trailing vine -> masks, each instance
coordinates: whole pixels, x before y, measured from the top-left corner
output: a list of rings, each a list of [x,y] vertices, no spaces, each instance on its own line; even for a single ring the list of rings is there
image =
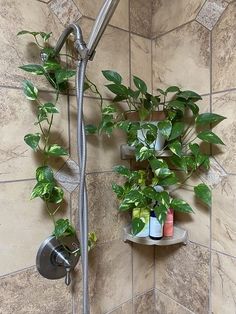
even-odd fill
[[[40,198],[44,201],[46,210],[53,223],[54,227],[53,234],[58,238],[70,235],[75,235],[75,228],[69,219],[60,218],[56,220],[56,215],[62,208],[64,197],[64,192],[55,179],[54,172],[50,164],[52,158],[58,158],[70,155],[68,151],[63,147],[53,141],[52,132],[54,116],[60,114],[57,104],[61,93],[65,92],[68,88],[68,79],[74,77],[77,72],[73,69],[69,69],[62,64],[60,56],[64,56],[75,59],[71,56],[66,54],[55,54],[54,50],[49,43],[52,33],[38,32],[34,32],[23,30],[17,34],[18,36],[25,35],[30,35],[34,37],[34,42],[39,49],[42,61],[41,64],[29,64],[20,66],[21,69],[34,75],[45,77],[55,91],[54,100],[46,103],[41,100],[38,88],[29,80],[23,80],[23,91],[26,98],[34,103],[37,107],[37,116],[34,125],[38,127],[38,132],[27,134],[24,138],[25,143],[37,153],[40,153],[43,158],[42,165],[36,169],[36,184],[33,189],[31,195],[31,199]],[[89,247],[92,247],[96,241],[96,235],[93,233],[89,233]],[[85,89],[92,87],[94,93],[94,84],[88,80],[85,85]]]

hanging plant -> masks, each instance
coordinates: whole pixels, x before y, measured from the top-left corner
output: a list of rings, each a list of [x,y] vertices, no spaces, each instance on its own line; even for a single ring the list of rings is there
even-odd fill
[[[31,199],[40,198],[44,201],[47,212],[53,222],[54,227],[53,234],[58,238],[70,235],[75,235],[76,231],[69,219],[60,218],[56,220],[56,215],[61,210],[64,198],[64,190],[56,183],[54,172],[50,165],[51,159],[69,156],[68,150],[53,141],[52,132],[54,117],[60,113],[59,109],[57,105],[59,98],[61,92],[65,92],[68,88],[68,79],[75,76],[76,71],[68,68],[62,64],[60,57],[65,56],[70,58],[74,58],[66,54],[60,54],[56,55],[54,50],[49,43],[52,33],[34,32],[24,30],[18,33],[18,36],[25,35],[32,35],[35,43],[39,49],[43,61],[39,64],[29,64],[20,66],[21,69],[34,75],[45,77],[55,91],[55,96],[53,101],[44,103],[40,98],[38,89],[30,80],[23,80],[23,91],[26,98],[34,103],[37,109],[36,120],[34,125],[39,128],[37,132],[25,135],[24,140],[27,145],[36,153],[41,155],[43,160],[41,165],[37,168],[35,177],[37,182],[32,191],[31,195]],[[91,248],[95,243],[97,239],[95,233],[89,233],[89,247]],[[93,86],[95,85],[90,81],[85,83],[85,89],[91,88],[94,92]],[[48,56],[44,59],[44,53]]]

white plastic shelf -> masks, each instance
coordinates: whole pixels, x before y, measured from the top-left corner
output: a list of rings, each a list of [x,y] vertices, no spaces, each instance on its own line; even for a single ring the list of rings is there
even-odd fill
[[[188,236],[188,235],[187,231],[179,227],[175,226],[174,227],[174,233],[173,237],[165,237],[159,240],[153,240],[149,237],[141,237],[133,236],[131,233],[131,227],[130,225],[124,228],[124,242],[128,241],[140,244],[147,245],[166,246],[172,245],[180,243],[187,244]]]
[[[121,145],[120,150],[121,158],[122,160],[133,159],[135,158],[135,148],[131,146],[127,145]],[[164,150],[160,155],[160,151],[156,151],[156,156],[163,157],[168,157],[172,156],[172,152],[168,150]]]

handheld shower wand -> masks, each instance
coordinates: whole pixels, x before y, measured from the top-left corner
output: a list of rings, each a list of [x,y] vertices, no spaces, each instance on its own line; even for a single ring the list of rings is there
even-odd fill
[[[75,37],[75,41],[74,45],[79,55],[79,61],[77,66],[76,83],[77,113],[77,150],[79,158],[80,176],[79,207],[79,224],[80,236],[80,249],[82,261],[83,277],[83,314],[90,314],[89,305],[88,280],[88,204],[85,178],[86,170],[87,148],[83,115],[83,103],[85,74],[88,61],[93,59],[95,52],[97,46],[110,20],[113,15],[120,0],[105,0],[92,29],[87,45],[84,41],[82,32],[80,26],[75,24],[70,24],[64,31],[60,37],[54,49],[56,56],[60,51],[69,35],[73,33]],[[42,52],[41,57],[43,61],[48,60],[48,55]],[[67,283],[69,284],[69,272],[67,270]],[[48,250],[47,242],[42,248]],[[54,239],[50,239],[50,241],[54,241]],[[51,249],[50,254],[53,253]],[[50,277],[47,273],[48,278]],[[56,278],[55,276],[51,278]]]
[[[88,50],[89,48],[89,55],[92,57],[101,38],[108,24],[114,13],[119,2],[119,0],[106,0],[101,8],[93,27],[87,45]]]

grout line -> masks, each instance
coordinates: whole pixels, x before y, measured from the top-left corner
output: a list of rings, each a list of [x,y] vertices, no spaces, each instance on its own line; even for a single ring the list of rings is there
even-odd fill
[[[128,302],[132,302],[132,298],[122,303],[111,310],[105,313],[106,314],[111,314],[116,310],[117,310],[122,306],[128,303]]]
[[[162,34],[158,35],[155,37],[155,36],[150,39],[155,40],[156,40],[176,30],[178,30],[183,27],[186,26],[186,25],[191,23],[195,21],[195,19],[193,19],[189,21],[170,30]]]
[[[35,269],[36,266],[35,265],[31,265],[33,266],[26,267],[19,270],[15,271],[2,275],[0,275],[0,279],[3,279],[10,276],[19,274],[23,272],[31,269]]]
[[[129,85],[131,89],[131,84],[132,80],[131,78],[133,74],[132,71],[132,61],[131,46],[132,48],[131,41],[131,32],[130,34],[131,26],[130,16],[131,14],[131,9],[130,0],[128,4],[129,6],[128,10],[129,8]]]
[[[22,179],[12,180],[0,181],[0,184],[16,183],[20,182],[35,181],[35,178],[31,178],[29,179]]]
[[[214,249],[212,249],[212,252],[225,256],[236,260],[236,256],[231,255],[227,253],[225,253],[221,251]]]
[[[154,245],[154,293],[155,291],[154,295],[155,309],[156,307],[157,301],[156,290],[157,286],[156,279],[156,265],[157,267],[156,260],[157,256],[156,255],[156,248]]]
[[[212,287],[212,215],[213,205],[211,205],[210,210],[210,226],[209,230],[210,234],[210,250],[209,255],[210,253],[209,268],[209,293],[208,297],[209,307],[209,314],[213,313],[212,312],[212,301],[211,297]],[[212,39],[212,32],[210,32],[210,112],[212,113],[213,98],[212,95],[213,83],[212,68],[213,64],[212,51],[213,40]],[[212,157],[213,153],[213,148],[211,144],[210,146],[210,154]]]
[[[153,40],[151,40],[151,85],[152,95],[154,92],[154,73],[153,68],[154,70],[153,59]]]
[[[195,18],[195,22],[201,26],[202,27],[209,32],[211,32],[211,29],[208,28],[196,19]]]
[[[145,39],[152,39],[150,35],[150,37],[137,33],[133,31],[131,31],[131,27],[130,14],[129,15],[129,29],[127,30],[109,23],[109,25],[108,26],[119,30],[122,31],[124,31],[128,33],[132,33],[131,34],[139,36]],[[90,17],[86,15],[82,15],[81,19],[84,18],[86,18],[92,21],[95,21],[95,18]],[[129,4],[129,9],[128,9],[130,13],[130,2]]]
[[[207,249],[208,250],[210,250],[210,243],[209,246],[202,244],[199,243],[191,240],[188,240],[188,242],[196,245]]]
[[[158,292],[159,292],[164,295],[168,298],[173,301],[177,304],[179,305],[190,312],[190,313],[195,314],[194,312],[193,312],[189,309],[177,301],[173,298],[169,296],[169,295],[158,289],[154,289]]]
[[[213,95],[223,93],[229,92],[236,91],[236,88],[231,88],[227,89],[218,91],[212,92]]]
[[[109,173],[111,174],[116,172],[113,171],[111,170],[105,170],[103,171],[102,169],[101,171],[87,172],[86,175],[102,174]]]

